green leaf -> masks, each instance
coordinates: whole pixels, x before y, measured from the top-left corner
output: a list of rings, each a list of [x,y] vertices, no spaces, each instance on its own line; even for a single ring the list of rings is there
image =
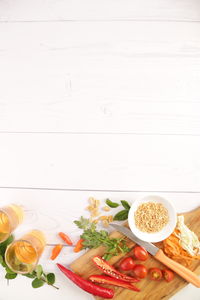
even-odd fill
[[[11,280],[16,278],[17,276],[17,274],[16,273],[10,274],[12,273],[6,273],[5,278]]]
[[[7,266],[4,260],[2,263],[1,263],[4,268]]]
[[[5,268],[5,269],[8,274],[17,274],[15,272],[11,270],[7,265]]]
[[[118,203],[114,202],[113,203],[110,199],[106,199],[106,203],[109,207],[114,208],[118,207],[120,205]]]
[[[35,278],[37,276],[35,274],[29,273],[27,274],[21,274],[24,276],[30,278]]]
[[[3,244],[7,246],[12,243],[14,239],[13,235],[10,235],[7,240],[2,243],[1,246],[3,245]]]
[[[113,254],[105,253],[107,254],[104,254],[102,258],[107,261],[111,259],[113,256]]]
[[[78,227],[78,228],[86,230],[89,226],[90,228],[90,224],[89,219],[87,219],[82,216],[81,217],[79,221],[74,221],[74,222]]]
[[[55,274],[54,273],[51,273],[47,274],[47,282],[49,285],[53,285],[55,282]]]
[[[122,221],[127,219],[128,217],[128,210],[123,210],[119,212],[115,215],[113,220],[118,221]]]
[[[40,279],[43,273],[43,270],[41,265],[37,265],[36,270],[36,275],[38,279]]]
[[[43,286],[45,282],[43,280],[36,278],[32,281],[32,287],[34,288],[38,288]]]
[[[12,242],[14,238],[12,235],[8,238],[8,239],[0,244],[0,255],[4,256],[7,246],[11,243],[12,243]]]
[[[0,264],[2,264],[4,262],[3,257],[4,256],[0,255]]]
[[[123,238],[113,238],[109,237],[108,231],[104,230],[99,231],[92,227],[90,222],[89,224],[87,219],[82,218],[81,216],[80,221],[75,221],[75,223],[79,225],[77,226],[82,226],[84,222],[84,224],[88,223],[87,227],[88,228],[83,230],[83,232],[80,237],[84,240],[83,243],[83,248],[86,249],[94,249],[99,247],[100,246],[104,246],[105,248],[105,257],[107,260],[114,256],[116,256],[122,253],[125,253],[127,246],[126,249],[124,245],[122,242]],[[126,218],[129,210],[125,210],[126,214]],[[122,219],[121,217],[120,220]]]
[[[128,210],[130,209],[130,206],[128,202],[124,200],[121,200],[121,203],[124,208]]]

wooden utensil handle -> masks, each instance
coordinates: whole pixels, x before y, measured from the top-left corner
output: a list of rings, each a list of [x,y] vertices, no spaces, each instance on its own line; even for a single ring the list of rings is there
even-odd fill
[[[198,276],[190,270],[178,263],[169,258],[165,255],[161,249],[156,253],[155,258],[161,262],[175,272],[187,281],[191,283],[197,287],[200,287],[200,278],[198,278]]]

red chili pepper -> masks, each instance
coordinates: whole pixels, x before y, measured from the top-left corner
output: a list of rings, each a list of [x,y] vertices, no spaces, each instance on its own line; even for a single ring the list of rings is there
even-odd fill
[[[106,274],[114,278],[124,280],[122,281],[133,282],[138,282],[139,280],[133,277],[131,277],[122,273],[118,271],[111,265],[106,261],[99,256],[94,256],[92,260],[99,269]]]
[[[73,244],[71,240],[68,235],[62,232],[58,232],[60,233],[58,234],[61,239],[65,242],[67,242],[65,243],[69,245],[73,245]]]
[[[52,260],[56,259],[57,257],[60,253],[63,247],[61,244],[56,245],[54,248],[53,248],[51,257],[49,258]]]
[[[84,279],[78,275],[69,270],[60,264],[57,264],[58,267],[65,275],[67,277],[72,281],[78,286],[82,289],[89,293],[106,299],[110,299],[113,298],[114,294],[114,291],[111,289],[105,288],[97,285],[89,281]]]
[[[74,251],[75,252],[77,253],[78,252],[82,250],[83,246],[83,244],[84,240],[82,239],[80,239],[75,246]]]
[[[92,282],[106,284],[117,286],[132,290],[139,292],[141,290],[132,284],[133,283],[123,281],[118,279],[103,275],[91,275],[89,278]]]

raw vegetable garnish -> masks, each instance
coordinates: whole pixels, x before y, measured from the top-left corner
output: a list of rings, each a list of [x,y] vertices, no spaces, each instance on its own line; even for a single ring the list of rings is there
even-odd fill
[[[114,290],[102,287],[91,282],[81,277],[70,270],[66,268],[62,265],[61,264],[57,264],[57,265],[61,272],[63,272],[64,275],[75,284],[85,291],[96,296],[98,296],[105,299],[112,299],[114,295]]]
[[[120,201],[122,206],[125,208],[119,212],[114,216],[114,220],[117,221],[122,221],[127,220],[129,211],[130,209],[130,205],[127,201],[123,200]],[[109,207],[114,208],[118,207],[120,204],[119,204],[115,202],[112,202],[109,198],[108,200],[107,198],[106,203]]]
[[[85,241],[82,242],[83,248],[83,249],[87,249],[98,248],[99,246],[103,246],[106,248],[106,252],[103,257],[106,260],[108,260],[114,256],[116,256],[122,253],[126,253],[130,251],[130,248],[126,245],[126,241],[122,238],[111,238],[109,237],[109,233],[105,230],[103,230],[97,231],[96,226],[96,224],[92,223],[90,223],[89,219],[87,219],[81,216],[80,220],[74,222],[79,228],[84,230],[82,235],[79,237]]]
[[[177,230],[179,231],[178,236],[180,240],[179,242],[180,244],[183,248],[185,250],[192,256],[200,255],[200,242],[198,239],[197,235],[188,228],[184,223],[184,216],[178,216],[177,221]]]
[[[11,244],[13,240],[13,236],[11,235],[7,240],[0,244],[0,263],[4,269],[5,271],[5,278],[8,280],[10,280],[14,279],[18,276],[25,276],[34,280],[32,282],[32,287],[34,288],[38,288],[46,284],[50,285],[57,289],[58,289],[55,285],[54,287],[55,279],[55,274],[53,273],[47,273],[49,274],[44,273],[43,269],[41,265],[38,265],[34,271],[30,273],[26,274],[18,274],[12,271],[8,266],[5,261],[5,253],[7,248],[9,244]]]
[[[199,249],[199,242],[197,236],[192,232],[189,229],[184,223],[184,218],[185,217],[182,216],[178,217],[178,221],[177,226],[175,230],[167,239],[163,241],[164,251],[166,255],[179,263],[183,264],[188,267],[194,260],[200,260]]]

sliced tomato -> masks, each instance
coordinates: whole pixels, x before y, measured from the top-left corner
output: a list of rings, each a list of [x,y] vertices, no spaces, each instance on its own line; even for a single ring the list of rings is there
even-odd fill
[[[108,275],[114,278],[129,282],[138,282],[139,280],[135,278],[122,273],[118,271],[111,265],[106,261],[99,256],[94,256],[92,260],[99,269],[107,275]]]
[[[148,253],[145,248],[144,248],[140,246],[135,246],[133,249],[133,253],[136,259],[143,261],[147,260],[149,255],[148,254]]]
[[[168,282],[172,281],[174,278],[174,272],[172,272],[172,271],[168,269],[165,269],[162,271],[164,279]]]
[[[147,276],[147,272],[148,272],[146,267],[144,265],[140,264],[136,264],[134,268],[133,269],[133,273],[135,277],[136,275],[136,278],[140,278],[141,279],[145,278]]]
[[[120,269],[124,271],[128,271],[133,269],[135,265],[135,263],[132,257],[127,257],[125,258],[121,261],[119,267],[120,265]]]
[[[151,280],[160,281],[162,278],[162,271],[158,268],[153,268],[149,269],[150,278]]]

